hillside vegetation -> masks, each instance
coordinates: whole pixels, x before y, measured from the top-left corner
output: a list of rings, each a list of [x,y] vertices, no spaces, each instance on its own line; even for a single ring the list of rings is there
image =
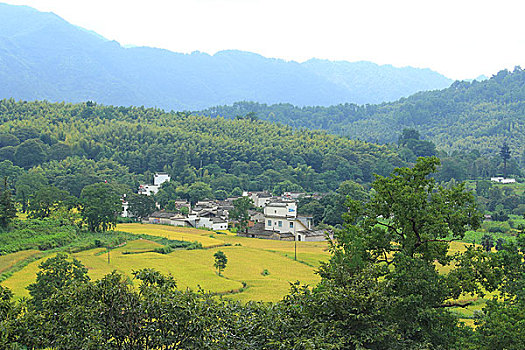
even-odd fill
[[[387,174],[396,166],[404,164],[395,152],[384,147],[314,131],[249,119],[235,120],[194,116],[181,113],[166,113],[161,110],[138,107],[117,107],[97,105],[91,102],[80,104],[61,104],[45,102],[17,102],[11,100],[0,100],[0,163],[0,175],[7,176],[14,183],[25,170],[42,174],[49,183],[65,190],[78,197],[83,187],[89,184],[102,181],[122,184],[134,189],[140,181],[151,182],[153,172],[166,171],[171,174],[173,182],[179,185],[204,182],[214,191],[222,191],[222,196],[244,189],[256,190],[273,189],[277,186],[282,190],[326,191],[335,189],[343,180],[371,181],[374,173]]]
[[[219,106],[199,112],[205,115],[220,116],[227,118],[253,113],[261,119],[287,124],[297,128],[323,129],[335,134],[346,136],[350,138],[382,143],[396,142],[399,135],[404,128],[413,128],[418,130],[424,138],[433,141],[439,149],[447,152],[476,150],[484,154],[495,154],[504,141],[508,143],[515,155],[522,156],[524,151],[525,137],[525,71],[518,67],[512,72],[503,70],[488,80],[482,81],[463,82],[457,81],[444,90],[421,92],[395,102],[371,105],[344,104],[327,107],[297,107],[290,104],[281,104],[269,105],[250,102],[241,102],[228,106]]]

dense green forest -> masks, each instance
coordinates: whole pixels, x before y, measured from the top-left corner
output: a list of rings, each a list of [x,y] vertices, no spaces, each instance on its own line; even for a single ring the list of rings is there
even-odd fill
[[[480,82],[456,81],[447,89],[418,93],[395,102],[372,105],[343,104],[329,107],[297,107],[290,104],[281,104],[269,105],[251,102],[240,102],[230,106],[223,106],[211,108],[197,113],[232,118],[252,113],[260,119],[283,123],[298,128],[321,129],[351,138],[380,143],[395,143],[399,134],[405,128],[413,128],[419,131],[424,139],[434,142],[439,149],[450,154],[455,151],[469,152],[474,150],[483,155],[497,153],[498,147],[506,141],[516,157],[520,158],[522,167],[525,166],[525,90],[525,71],[517,66],[513,72],[502,70],[490,79]]]
[[[350,140],[318,131],[314,131],[249,119],[235,120],[194,116],[183,113],[166,113],[161,110],[138,107],[120,107],[104,106],[89,102],[81,104],[62,104],[43,102],[16,102],[12,99],[0,101],[0,175],[9,177],[11,189],[29,175],[28,183],[49,183],[78,197],[84,186],[102,181],[121,184],[135,190],[140,181],[151,182],[153,172],[164,171],[169,172],[175,185],[179,186],[203,183],[220,198],[242,190],[289,190],[326,192],[337,188],[342,181],[348,180],[369,183],[375,173],[386,175],[396,166],[405,164],[394,149],[363,142]]]

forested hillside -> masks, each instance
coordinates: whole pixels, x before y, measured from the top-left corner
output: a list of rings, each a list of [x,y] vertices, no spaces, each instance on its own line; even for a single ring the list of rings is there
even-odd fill
[[[321,129],[350,138],[382,143],[397,142],[397,137],[404,128],[413,128],[418,130],[423,138],[434,142],[439,149],[449,152],[457,150],[466,151],[476,150],[483,154],[496,154],[504,141],[508,143],[515,157],[523,157],[525,141],[525,71],[518,67],[512,73],[504,69],[487,81],[456,82],[446,89],[437,91],[421,92],[407,98],[403,98],[395,102],[372,105],[345,104],[327,107],[297,107],[290,104],[267,105],[249,102],[240,102],[233,105],[210,108],[201,114],[231,118],[253,112],[260,119],[283,123],[299,128]]]
[[[167,170],[178,185],[204,182],[223,195],[238,193],[240,189],[273,190],[278,186],[279,190],[329,191],[337,188],[340,182],[350,179],[362,182],[371,182],[374,173],[387,174],[396,166],[404,164],[395,152],[385,147],[347,139],[317,131],[294,129],[289,126],[248,119],[232,120],[187,115],[183,113],[166,113],[157,109],[115,107],[98,105],[90,102],[81,104],[56,104],[45,102],[16,102],[12,100],[0,100],[0,149],[1,175],[8,175],[13,180],[25,170],[43,174],[52,185],[65,189],[77,197],[85,185],[101,181],[116,182],[136,189],[139,181],[150,181],[154,172]]]
[[[51,13],[42,13],[28,7],[0,4],[0,98],[78,102],[90,100],[110,105],[135,105],[154,106],[169,110],[189,110],[246,100],[268,103],[288,102],[300,105],[327,105],[347,102],[364,103],[375,103],[394,100],[420,91],[450,86],[451,80],[431,70],[405,67],[380,66],[370,62],[337,62],[314,60],[303,63],[263,57],[254,53],[229,50],[210,55],[200,52],[185,54],[149,47],[136,47],[126,48],[115,42],[73,25]]]

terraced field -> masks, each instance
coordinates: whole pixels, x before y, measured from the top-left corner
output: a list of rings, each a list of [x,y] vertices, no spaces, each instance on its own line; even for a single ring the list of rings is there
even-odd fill
[[[136,224],[120,224],[116,230],[137,234],[145,234],[172,239],[200,242],[205,249],[190,250],[180,249],[167,254],[152,252],[156,248],[163,247],[159,243],[142,239],[127,242],[122,246],[110,251],[109,256],[105,248],[99,248],[72,254],[86,266],[91,279],[98,279],[115,270],[131,277],[132,271],[144,268],[152,268],[175,277],[179,288],[202,289],[237,300],[277,301],[289,292],[290,282],[300,281],[304,284],[315,285],[321,279],[314,273],[321,261],[326,261],[329,257],[327,242],[297,242],[296,250],[294,242],[267,240],[239,237],[228,232],[218,234],[211,231],[160,225]],[[24,288],[35,280],[41,259],[28,264],[1,283],[5,286],[9,287],[17,297],[27,297],[29,292]],[[464,309],[459,307],[454,309],[459,315],[465,317],[464,321],[468,324],[472,323],[470,317],[484,305],[485,299],[464,295],[459,301],[475,301]],[[0,272],[9,268],[18,262],[40,253],[37,251],[25,251],[0,257]],[[213,266],[214,261],[213,254],[221,249],[229,260],[223,276],[219,276]],[[465,250],[465,244],[460,242],[451,242],[451,254]],[[448,272],[451,266],[437,268],[444,273]],[[297,251],[297,260],[293,259]]]
[[[172,239],[200,242],[205,249],[189,250],[176,250],[168,254],[161,254],[152,251],[162,245],[158,243],[141,239],[131,241],[120,247],[110,251],[109,255],[104,247],[71,254],[87,267],[89,276],[93,279],[98,279],[114,270],[131,276],[132,271],[148,267],[174,276],[179,287],[196,290],[200,288],[238,300],[278,301],[289,292],[290,282],[300,281],[305,284],[314,285],[319,281],[319,276],[314,273],[321,260],[327,260],[329,256],[326,242],[297,242],[297,262],[294,258],[295,247],[294,242],[274,241],[239,237],[229,233],[218,234],[211,231],[160,225],[136,224],[120,224],[117,230],[138,234],[145,234]],[[35,281],[41,259],[29,264],[4,281],[2,285],[10,288],[17,297],[29,296],[25,287]],[[223,276],[219,276],[213,266],[214,261],[213,254],[221,249],[229,260]]]

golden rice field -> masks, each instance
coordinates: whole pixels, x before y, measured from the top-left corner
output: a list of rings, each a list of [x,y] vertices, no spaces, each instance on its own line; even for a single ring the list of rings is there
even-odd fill
[[[22,261],[39,253],[41,253],[37,250],[25,250],[27,251],[22,251],[6,255],[0,256],[0,273],[2,273],[8,270],[15,265]]]
[[[131,241],[120,247],[110,251],[109,257],[104,247],[71,254],[86,266],[91,279],[98,279],[115,270],[130,276],[132,271],[144,268],[153,268],[163,273],[172,275],[176,280],[179,288],[189,288],[195,290],[201,288],[237,300],[277,301],[289,292],[290,282],[300,281],[304,284],[314,285],[320,280],[315,270],[321,260],[327,260],[329,256],[326,242],[297,242],[297,261],[294,260],[294,242],[276,241],[239,237],[230,233],[216,234],[210,231],[161,225],[139,224],[120,224],[116,229],[132,233],[153,235],[173,239],[199,242],[207,249],[187,250],[176,250],[168,254],[155,253],[150,251],[162,245],[155,242],[141,239]],[[42,259],[29,264],[1,283],[12,290],[17,297],[28,297],[26,286],[35,281],[38,267]],[[229,260],[222,277],[218,275],[213,265],[214,261],[213,254],[221,249]],[[12,261],[17,260],[11,255],[6,256]],[[30,254],[24,251],[16,254]]]
[[[142,239],[131,241],[120,247],[110,251],[109,256],[104,247],[71,254],[86,266],[91,279],[96,280],[115,270],[131,277],[132,271],[144,268],[153,268],[163,273],[172,275],[176,280],[179,288],[201,289],[242,301],[278,301],[289,292],[290,283],[297,281],[313,286],[321,280],[315,271],[321,261],[327,261],[329,257],[328,244],[324,242],[296,242],[268,240],[240,237],[230,233],[218,234],[208,231],[188,228],[148,224],[119,224],[116,230],[139,234],[145,234],[180,240],[200,242],[206,249],[188,250],[176,250],[168,254],[150,252],[161,245],[155,242]],[[11,289],[17,297],[28,297],[26,286],[35,281],[41,259],[29,264],[1,283]],[[20,252],[0,257],[0,272],[29,257],[39,253],[35,250]],[[223,271],[223,276],[219,276],[213,266],[214,261],[213,254],[221,249],[228,258],[227,268]],[[456,308],[457,312],[468,317],[481,308],[485,301],[471,296],[464,296],[460,300],[475,299],[476,303],[465,308]],[[451,242],[451,254],[466,249],[464,244],[459,242]],[[451,267],[437,267],[445,274]],[[296,243],[297,261],[294,260],[295,250]],[[465,323],[472,323],[467,318]]]

